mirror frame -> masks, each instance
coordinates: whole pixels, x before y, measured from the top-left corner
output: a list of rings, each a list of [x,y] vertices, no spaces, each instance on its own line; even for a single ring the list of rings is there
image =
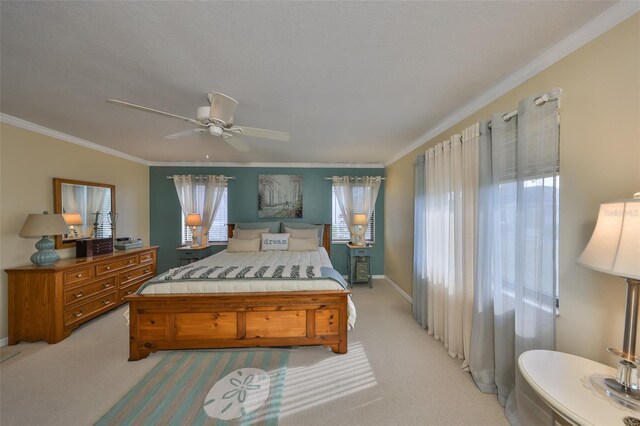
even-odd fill
[[[53,178],[54,194],[54,213],[58,214],[62,214],[62,184],[66,184],[90,186],[107,188],[111,190],[111,212],[117,212],[116,207],[116,190],[115,185],[83,181],[59,178]],[[75,241],[69,242],[64,242],[62,236],[63,235],[55,235],[55,249],[74,248],[76,247]]]

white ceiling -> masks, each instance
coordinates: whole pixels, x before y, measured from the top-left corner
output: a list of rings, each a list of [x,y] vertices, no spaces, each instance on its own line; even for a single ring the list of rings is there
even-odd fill
[[[360,2],[52,2],[2,1],[0,12],[0,112],[152,162],[176,162],[383,163],[416,142],[442,120],[599,15],[615,2],[607,1],[580,1]],[[203,134],[175,141],[162,137],[193,127],[187,123],[109,104],[106,98],[115,98],[194,118],[196,107],[206,105],[205,93],[218,90],[240,101],[234,118],[237,124],[291,132],[291,143],[245,137],[252,150],[238,153],[219,139]]]

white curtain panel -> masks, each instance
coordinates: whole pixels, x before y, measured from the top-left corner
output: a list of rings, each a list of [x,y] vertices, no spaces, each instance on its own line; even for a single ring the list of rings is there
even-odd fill
[[[427,151],[425,165],[425,197],[426,235],[425,252],[426,296],[427,326],[429,334],[442,341],[450,356],[464,360],[462,367],[466,369],[470,345],[473,305],[476,219],[477,211],[476,195],[478,184],[478,154],[479,124],[475,124],[463,132]],[[421,283],[416,279],[415,284],[419,287]]]
[[[352,221],[354,213],[364,213],[370,219],[374,210],[382,179],[378,176],[364,176],[360,177],[340,176],[333,176],[332,182],[340,210],[353,237],[354,227]]]
[[[187,175],[174,175],[173,180],[183,213],[186,219],[188,214],[197,213],[201,215],[202,222],[201,235],[206,237],[213,222],[223,196],[224,190],[227,184],[227,178],[222,175],[205,175],[201,176]]]
[[[86,211],[82,214],[83,224],[81,227],[82,236],[91,236],[93,229],[93,223],[95,219],[94,215],[96,211],[101,211],[105,200],[106,192],[105,188],[87,186],[85,187],[86,193]],[[115,238],[115,235],[111,236]]]

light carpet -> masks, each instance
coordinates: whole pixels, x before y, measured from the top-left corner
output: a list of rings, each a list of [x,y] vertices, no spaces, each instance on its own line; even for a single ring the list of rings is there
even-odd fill
[[[228,421],[232,424],[258,424],[273,425],[277,424],[283,392],[288,350],[171,351],[153,369],[97,422],[95,426],[122,425],[153,425],[158,424],[181,425],[187,424],[210,425]]]

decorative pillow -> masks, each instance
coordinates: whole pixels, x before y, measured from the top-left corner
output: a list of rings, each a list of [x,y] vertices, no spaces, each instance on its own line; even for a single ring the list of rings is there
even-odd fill
[[[227,252],[256,252],[260,250],[260,238],[248,239],[230,238],[228,241]]]
[[[289,241],[289,251],[314,251],[318,249],[318,245],[317,238],[314,236],[310,238],[294,238],[293,233]]]
[[[318,233],[316,229],[298,229],[287,227],[285,227],[285,232],[289,233],[291,234],[291,238],[303,239],[312,238],[318,238]]]
[[[270,233],[279,233],[281,224],[280,221],[266,221],[262,222],[242,223],[238,223],[235,225],[235,229],[241,229],[245,230],[252,229],[259,229],[268,228]]]
[[[288,247],[290,234],[286,233],[278,233],[274,234],[266,233],[262,233],[262,245],[260,250],[264,251],[267,250],[288,250]]]
[[[295,229],[317,229],[318,235],[319,245],[322,245],[324,230],[324,225],[319,225],[311,224],[303,222],[282,222],[282,229],[288,228]]]
[[[233,237],[240,239],[250,239],[261,238],[262,233],[268,233],[269,229],[265,227],[260,229],[234,229]]]

